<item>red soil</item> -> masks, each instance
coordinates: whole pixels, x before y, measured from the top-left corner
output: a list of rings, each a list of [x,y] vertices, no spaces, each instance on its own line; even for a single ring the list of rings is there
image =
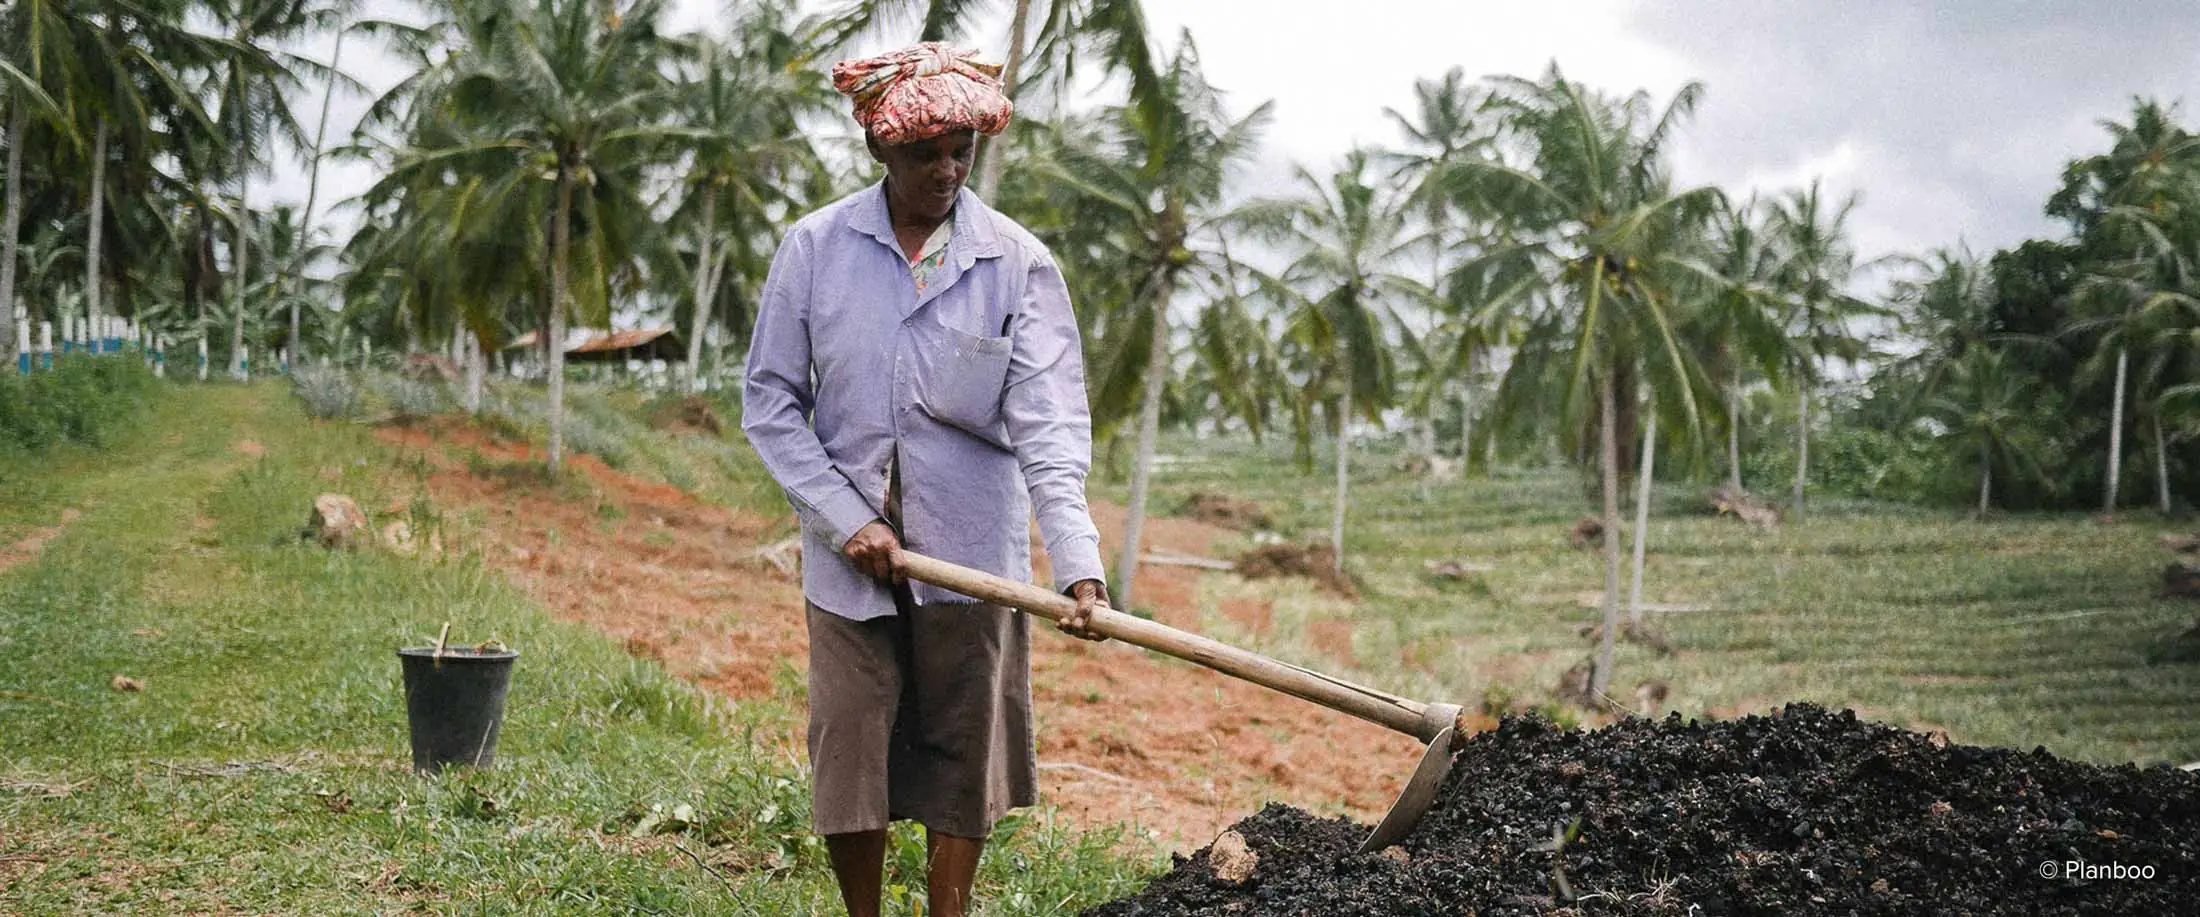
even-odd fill
[[[383,428],[382,441],[428,458],[430,496],[447,517],[470,511],[483,518],[470,547],[563,618],[588,624],[624,642],[631,654],[661,661],[673,672],[735,699],[770,697],[781,680],[799,684],[807,653],[799,583],[753,558],[762,541],[786,530],[784,523],[701,502],[677,489],[624,475],[583,454],[567,458],[568,473],[582,476],[597,498],[593,504],[561,499],[557,489],[519,476],[476,476],[462,456],[469,450],[492,462],[522,463],[540,460],[526,445],[498,443],[467,427],[441,424],[425,429]],[[1385,809],[1419,754],[1418,744],[1408,738],[1276,693],[1119,643],[1093,644],[1043,632],[1034,640],[1034,684],[1043,798],[1081,825],[1131,824],[1173,850],[1195,849],[1243,813],[1271,800],[1374,819]],[[1140,573],[1135,604],[1172,626],[1197,628],[1198,569],[1148,566]],[[1146,527],[1149,545],[1207,556],[1228,531],[1190,520],[1153,518]],[[1115,558],[1124,510],[1101,504],[1094,509],[1107,558]],[[1316,645],[1350,661],[1350,625],[1328,621],[1315,631]],[[1255,633],[1270,626],[1266,603],[1231,602],[1223,612]]]

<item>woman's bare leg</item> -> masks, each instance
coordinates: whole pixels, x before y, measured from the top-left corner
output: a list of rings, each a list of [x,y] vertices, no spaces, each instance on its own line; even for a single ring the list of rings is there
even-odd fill
[[[833,872],[849,917],[880,917],[883,859],[888,835],[886,830],[877,830],[829,835],[825,837]]]
[[[975,875],[985,844],[985,839],[961,838],[927,829],[928,849],[928,895],[932,917],[964,917],[970,900]]]

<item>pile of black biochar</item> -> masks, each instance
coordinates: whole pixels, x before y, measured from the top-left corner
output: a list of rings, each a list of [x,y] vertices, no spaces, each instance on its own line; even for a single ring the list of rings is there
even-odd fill
[[[1463,743],[1443,792],[1417,829],[1400,847],[1378,854],[1355,853],[1365,827],[1274,804],[1234,827],[1258,861],[1241,884],[1217,879],[1206,848],[1137,894],[1088,912],[1095,917],[1306,915],[1953,915],[2200,914],[2200,775],[2168,768],[2102,767],[2059,759],[2045,752],[1969,747],[1797,703],[1774,715],[1725,721],[1631,720],[1594,732],[1567,731],[1535,718],[1514,718]]]

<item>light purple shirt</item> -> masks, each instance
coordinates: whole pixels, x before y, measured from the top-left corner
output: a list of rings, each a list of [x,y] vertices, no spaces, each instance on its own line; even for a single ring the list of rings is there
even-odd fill
[[[882,183],[802,218],[782,241],[764,288],[746,370],[743,429],[802,519],[804,596],[823,610],[858,621],[897,613],[891,590],[855,568],[839,551],[861,528],[882,518],[889,471],[898,454],[902,492],[902,540],[909,550],[1014,580],[1030,581],[1029,521],[1034,506],[1058,590],[1104,575],[1083,486],[1090,466],[1090,421],[1079,332],[1062,276],[1050,254],[1030,233],[965,190],[958,197],[946,259],[920,295],[890,222]],[[921,604],[975,601],[951,591],[912,581],[913,597]]]

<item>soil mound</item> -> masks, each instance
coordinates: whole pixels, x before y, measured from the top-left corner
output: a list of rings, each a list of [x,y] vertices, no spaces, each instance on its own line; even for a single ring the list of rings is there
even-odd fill
[[[1298,544],[1284,543],[1258,546],[1239,555],[1234,562],[1234,572],[1247,579],[1258,579],[1280,577],[1307,577],[1334,593],[1347,598],[1358,598],[1357,585],[1347,576],[1339,573],[1336,568],[1336,554],[1331,546],[1324,544]]]
[[[1177,515],[1205,523],[1244,532],[1273,529],[1273,521],[1265,509],[1255,502],[1207,492],[1193,492],[1178,507]]]
[[[1970,747],[1797,703],[1775,715],[1718,722],[1634,719],[1590,733],[1563,730],[1535,718],[1514,718],[1463,743],[1444,791],[1412,837],[1379,855],[1353,853],[1367,828],[1274,804],[1234,827],[1259,864],[1242,885],[1219,881],[1203,849],[1138,894],[1088,912],[1099,917],[1212,914],[1509,915],[1542,914],[1702,915],[2129,914],[2185,912],[2200,896],[2200,776],[2168,768],[2102,767],[2007,749]],[[2152,875],[2109,879],[2112,868]]]
[[[651,414],[648,422],[655,429],[677,433],[697,433],[719,436],[724,432],[724,424],[709,401],[701,396],[689,395],[659,404]]]

